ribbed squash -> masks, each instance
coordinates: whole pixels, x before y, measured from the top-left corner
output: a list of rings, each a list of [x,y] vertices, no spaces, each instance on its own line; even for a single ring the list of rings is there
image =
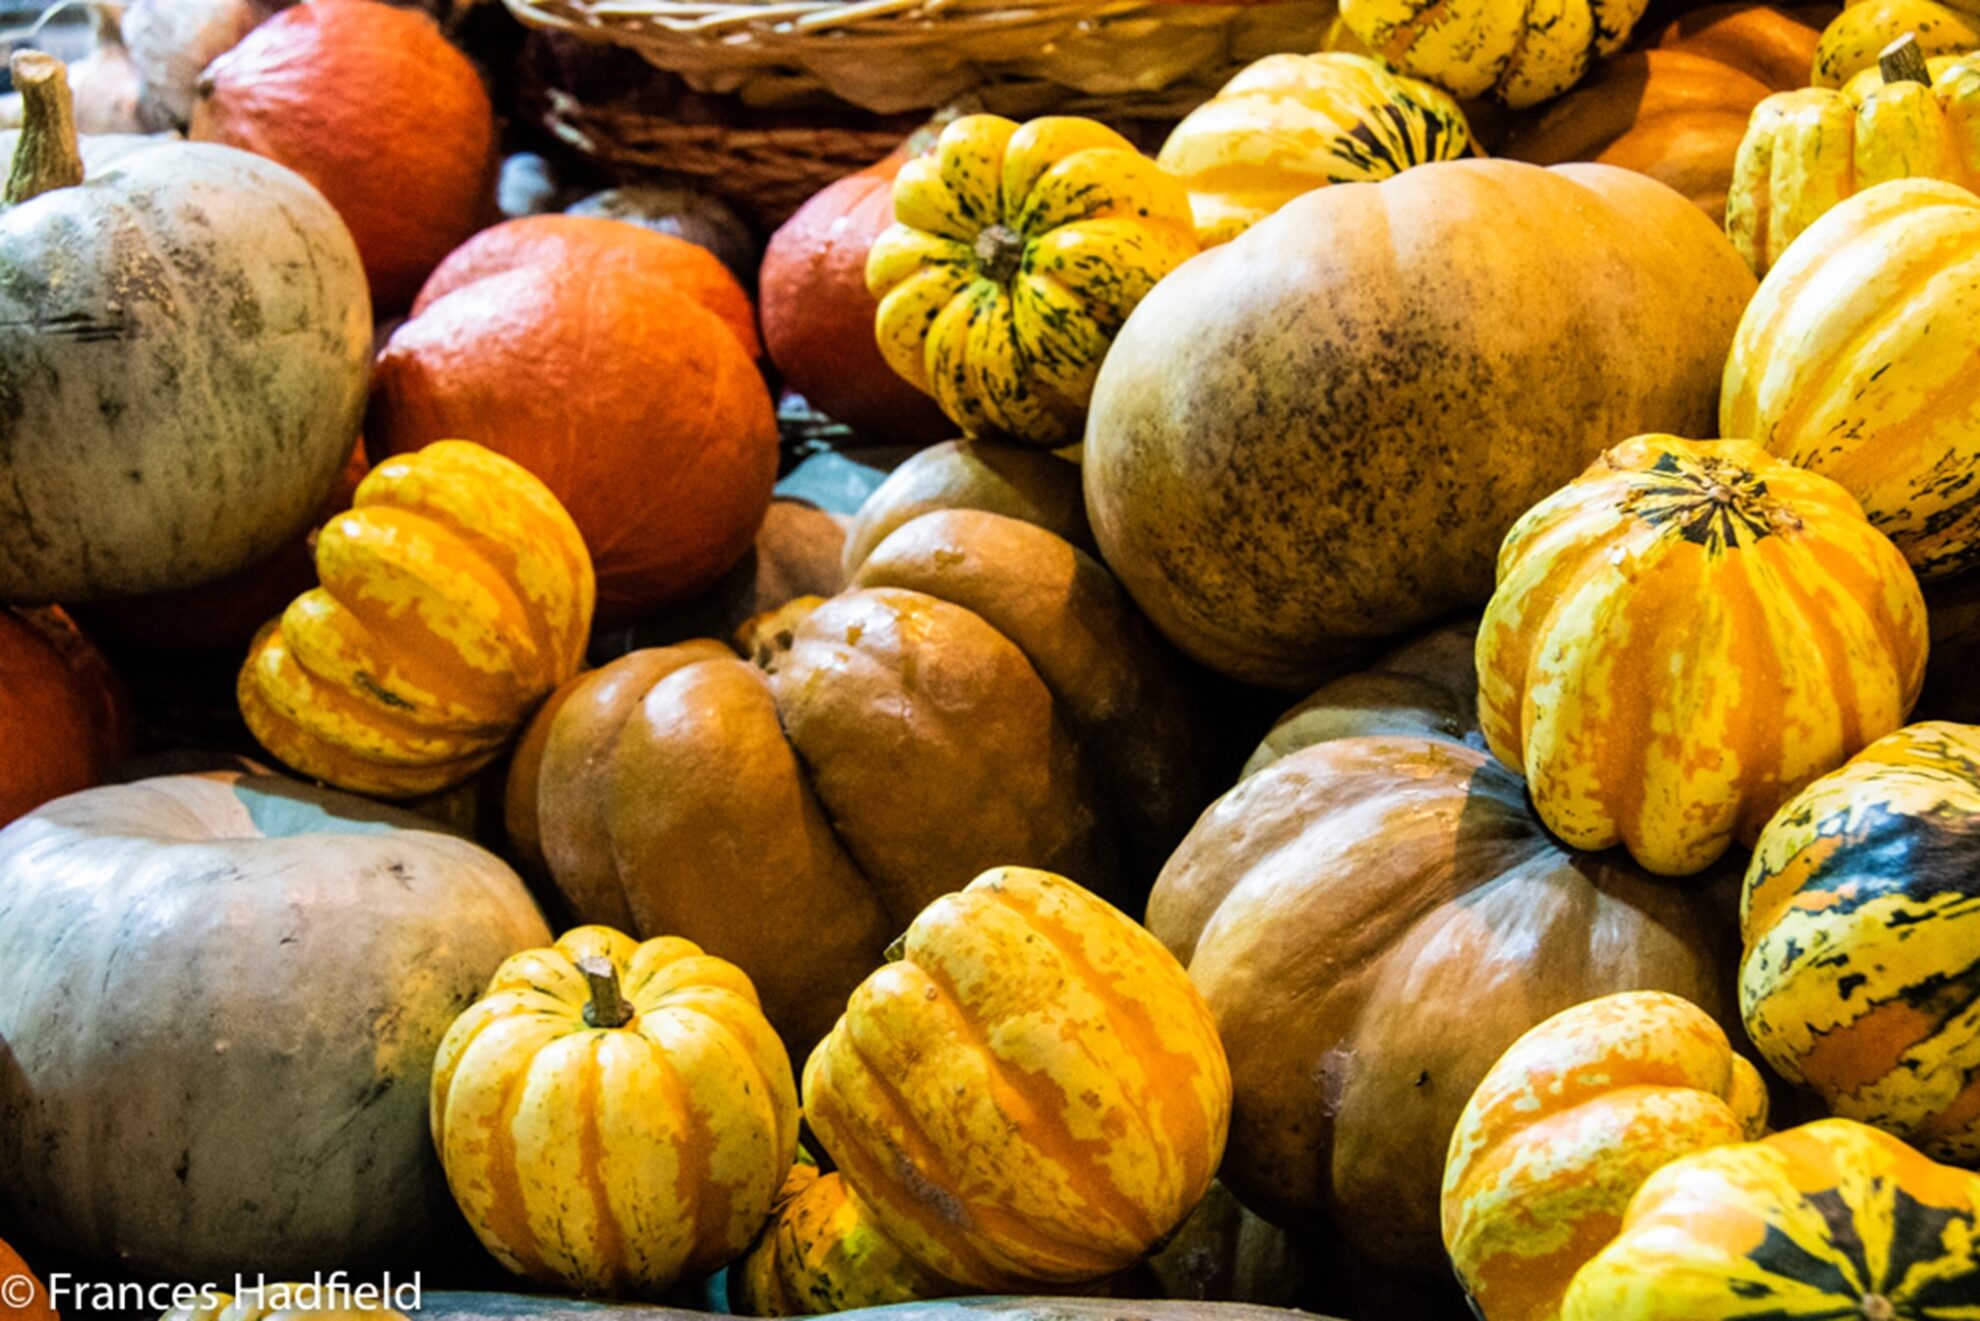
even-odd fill
[[[1879,67],[1861,72],[1839,90],[1812,88],[1774,94],[1758,104],[1738,152],[1726,213],[1727,234],[1758,275],[1765,275],[1798,236],[1838,202],[1884,181],[1918,177],[1945,180],[1971,189],[1980,186],[1980,57],[1943,56],[1926,62],[1914,41],[1886,50]]]
[[[1967,1164],[1980,1160],[1980,970],[1974,961],[1980,935],[1980,727],[1935,722],[1912,726],[1875,742],[1841,769],[1817,781],[1784,808],[1764,831],[1747,875],[1741,916],[1746,950],[1741,972],[1741,1009],[1755,1045],[1785,1078],[1816,1090],[1835,1114],[1867,1122],[1910,1140],[1935,1157]]]
[[[1523,1035],[1492,1068],[1467,1104],[1452,1136],[1442,1193],[1443,1236],[1454,1268],[1479,1313],[1490,1321],[1553,1321],[1575,1272],[1616,1234],[1629,1200],[1649,1174],[1681,1155],[1708,1147],[1758,1138],[1766,1127],[1766,1086],[1753,1065],[1733,1052],[1724,1031],[1707,1013],[1679,997],[1656,991],[1628,991],[1587,1002],[1557,1014]]]
[[[740,1315],[773,1317],[817,1315],[947,1296],[962,1290],[919,1266],[875,1224],[839,1173],[821,1174],[814,1165],[794,1165],[768,1226],[747,1256],[729,1271],[730,1303]]]
[[[1828,23],[1821,35],[1807,83],[1817,88],[1838,88],[1865,70],[1875,69],[1885,48],[1906,35],[1913,35],[1926,57],[1963,54],[1980,47],[1980,4],[1972,0],[1856,0]]]
[[[1272,54],[1247,67],[1174,129],[1158,155],[1158,163],[1188,187],[1198,239],[1205,247],[1230,240],[1295,197],[1331,183],[1377,181],[1428,161],[1460,158],[1472,152],[1471,132],[1462,111],[1446,93],[1425,83],[1398,76],[1374,59],[1354,53],[1332,52],[1313,55]]]
[[[1197,251],[1188,194],[1181,184],[1109,128],[1077,117],[1046,117],[1022,125],[994,115],[970,115],[946,126],[933,152],[904,163],[894,184],[895,225],[880,236],[868,254],[867,287],[880,300],[875,329],[883,356],[897,373],[928,395],[970,437],[998,436],[1056,447],[1078,440],[1098,365],[1129,314],[1158,279]]]
[[[495,757],[545,694],[578,671],[588,639],[595,590],[592,564],[577,528],[547,488],[522,467],[467,441],[441,441],[377,466],[358,488],[352,509],[323,527],[315,551],[320,586],[302,595],[257,634],[236,685],[241,714],[262,745],[293,768],[341,788],[385,796],[414,796],[460,783]]]
[[[711,1272],[743,1252],[764,1222],[795,1157],[798,1116],[794,1082],[784,1048],[761,1013],[750,981],[738,968],[672,936],[639,943],[606,927],[586,926],[569,931],[548,948],[523,951],[501,965],[484,996],[451,1026],[435,1059],[431,1090],[432,1135],[460,1210],[488,1250],[513,1272],[582,1292],[658,1294],[685,1275]]]
[[[1980,1175],[1936,1164],[1887,1134],[1846,1119],[1825,1119],[1751,1142],[1713,1148],[1678,1159],[1651,1176],[1631,1202],[1621,1234],[1577,1274],[1563,1306],[1562,1321],[1900,1321],[1955,1321],[1980,1311],[1980,1252],[1976,1251],[1976,1218],[1980,1216]]]
[[[1488,96],[1516,109],[1549,100],[1576,84],[1594,60],[1614,54],[1627,41],[1646,7],[1645,0],[1342,0],[1340,17],[1363,45],[1404,73],[1434,83],[1460,98]]]
[[[898,959],[871,975],[852,995],[845,1014],[810,1059],[804,1079],[806,1118],[875,1223],[923,1267],[982,1292],[1012,1291],[1023,1282],[1065,1284],[1103,1279],[1132,1264],[1178,1225],[1207,1191],[1222,1154],[1230,1114],[1231,1076],[1208,1009],[1177,961],[1140,925],[1068,880],[1045,872],[1007,866],[926,907],[907,930]]]
[[[1536,506],[1510,531],[1499,557],[1499,583],[1479,633],[1480,719],[1489,747],[1509,766],[1524,769],[1541,820],[1575,848],[1602,849],[1622,842],[1642,865],[1664,875],[1691,875],[1716,860],[1735,840],[1749,844],[1787,797],[1902,723],[1922,685],[1928,635],[1921,590],[1902,558],[1836,483],[1785,464],[1746,441],[1693,442],[1652,434],[1608,450],[1582,477]]]
[[[1767,277],[1743,317],[1725,365],[1720,408],[1720,434],[1753,439],[1788,461],[1841,483],[1860,502],[1872,523],[1898,546],[1922,580],[1951,576],[1980,561],[1980,372],[1975,372],[1972,327],[1980,321],[1980,196],[1942,181],[1918,179],[1886,183],[1841,203],[1810,228]]]

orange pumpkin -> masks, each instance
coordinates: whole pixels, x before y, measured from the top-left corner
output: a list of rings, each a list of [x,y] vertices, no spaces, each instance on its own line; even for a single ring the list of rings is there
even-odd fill
[[[4,1241],[0,1241],[0,1316],[9,1321],[59,1321],[59,1316],[45,1288],[17,1251]],[[24,1278],[29,1284],[25,1290],[13,1281]]]
[[[777,429],[771,398],[756,365],[746,299],[716,258],[693,245],[622,222],[543,215],[509,222],[480,234],[443,263],[378,358],[366,430],[376,459],[448,437],[464,437],[515,460],[543,480],[578,524],[596,565],[599,621],[612,624],[702,592],[747,553],[768,506],[777,466]]]
[[[475,68],[422,12],[367,0],[312,0],[271,17],[209,66],[199,81],[190,136],[241,148],[283,163],[316,186],[342,216],[359,249],[378,312],[403,309],[437,262],[493,215],[496,137],[491,105]]]
[[[61,609],[52,607],[40,609],[0,609],[0,749],[0,827],[52,799],[99,784],[130,751],[133,733],[127,697],[111,666]]]
[[[1683,50],[1729,66],[1762,82],[1776,92],[1807,86],[1822,30],[1841,10],[1835,3],[1787,6],[1735,3],[1697,9],[1679,16],[1659,35],[1658,47]]]

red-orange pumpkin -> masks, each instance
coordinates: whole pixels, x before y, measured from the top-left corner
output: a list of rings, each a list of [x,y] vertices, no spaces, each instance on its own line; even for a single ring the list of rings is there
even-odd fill
[[[59,1316],[46,1289],[17,1251],[0,1240],[0,1317],[8,1321],[59,1321]],[[11,1283],[17,1279],[26,1279],[27,1287]]]
[[[403,309],[438,262],[493,215],[496,137],[491,106],[477,72],[425,13],[369,0],[312,0],[271,17],[209,66],[199,81],[189,134],[270,157],[309,179],[340,213],[358,245],[378,312]]]
[[[52,799],[99,784],[130,751],[133,731],[127,697],[111,666],[62,610],[53,607],[40,609],[0,609],[0,750],[0,827]]]

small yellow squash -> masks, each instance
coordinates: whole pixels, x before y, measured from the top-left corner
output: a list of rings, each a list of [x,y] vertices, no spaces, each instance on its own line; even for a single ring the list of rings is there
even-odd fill
[[[585,1293],[658,1295],[687,1275],[711,1272],[743,1253],[766,1220],[794,1158],[799,1113],[789,1061],[742,971],[676,937],[639,942],[602,926],[570,930],[551,947],[518,953],[499,967],[484,998],[466,1010],[445,1035],[435,1061],[431,1092],[432,1133],[456,1201],[484,1246],[511,1272]]]
[[[1707,1147],[1757,1138],[1765,1130],[1766,1088],[1753,1064],[1733,1052],[1723,1030],[1707,1013],[1680,997],[1657,991],[1629,991],[1596,999],[1561,1012],[1525,1033],[1496,1063],[1467,1103],[1452,1136],[1442,1192],[1442,1232],[1453,1266],[1475,1307],[1487,1321],[1553,1321],[1575,1272],[1617,1233],[1629,1200],[1649,1174],[1677,1157]]]
[[[1821,33],[1808,83],[1816,88],[1840,88],[1861,73],[1878,68],[1880,55],[1894,42],[1911,34],[1925,56],[1959,55],[1980,48],[1980,0],[1851,0]]]
[[[547,488],[521,466],[470,442],[451,440],[381,464],[359,484],[351,511],[331,519],[320,532],[315,553],[320,586],[299,596],[257,634],[236,685],[241,714],[259,742],[291,768],[341,788],[383,796],[412,796],[442,790],[471,776],[500,752],[542,698],[579,669],[588,638],[596,587],[590,558],[577,527]]]
[[[738,1314],[763,1317],[810,1316],[949,1296],[964,1290],[924,1270],[878,1227],[839,1173],[821,1174],[814,1165],[794,1166],[771,1220],[753,1249],[729,1271],[730,1302]]]
[[[1228,241],[1297,196],[1332,183],[1378,181],[1428,161],[1462,158],[1473,150],[1470,129],[1461,109],[1446,93],[1426,83],[1396,75],[1371,57],[1343,51],[1311,55],[1273,54],[1251,64],[1181,122],[1166,140],[1157,161],[1189,189],[1198,239],[1207,247]]]
[[[1405,74],[1437,85],[1464,99],[1488,95],[1510,107],[1521,108],[1549,100],[1576,84],[1594,61],[1616,53],[1628,39],[1648,4],[1641,0],[1341,0],[1341,19],[1362,44]]]
[[[1052,116],[1020,124],[981,113],[957,119],[944,129],[932,152],[905,163],[894,183],[895,223],[870,248],[867,285],[879,302],[875,331],[882,354],[897,373],[935,400],[965,434],[1054,447],[1078,441],[1099,364],[1128,315],[1159,279],[1197,251],[1188,193],[1182,184],[1113,131],[1088,119]]]
[[[1749,845],[1783,801],[1903,721],[1921,688],[1928,639],[1922,592],[1903,558],[1837,483],[1783,463],[1746,441],[1696,442],[1649,434],[1615,446],[1578,479],[1528,511],[1504,541],[1478,644],[1480,723],[1494,755],[1526,775],[1537,811],[1549,829],[1578,849],[1622,845],[1653,873],[1688,876],[1710,865],[1736,840]]]

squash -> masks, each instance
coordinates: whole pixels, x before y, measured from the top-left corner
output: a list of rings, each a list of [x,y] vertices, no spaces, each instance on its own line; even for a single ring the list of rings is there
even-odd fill
[[[86,149],[80,159],[60,64],[36,52],[18,52],[13,67],[28,107],[0,217],[0,267],[17,273],[0,288],[0,449],[7,455],[7,482],[0,484],[0,600],[77,601],[190,586],[224,576],[266,557],[300,532],[332,488],[358,431],[369,361],[370,313],[357,253],[337,216],[301,177],[244,153],[195,143],[122,144],[110,159]]]
[[[376,1282],[311,1282],[264,1282],[241,1286],[240,1294],[231,1294],[203,1285],[190,1303],[175,1306],[162,1314],[158,1321],[412,1321],[408,1314],[389,1304],[408,1291],[415,1300],[418,1296],[418,1283],[396,1285],[389,1293]],[[424,1315],[423,1310],[408,1302],[415,1315]]]
[[[1924,61],[1914,40],[1887,49],[1877,70],[1861,73],[1838,91],[1818,88],[1778,94],[1759,103],[1739,150],[1726,216],[1728,234],[1758,275],[1765,275],[1800,234],[1838,202],[1876,184],[1901,177],[1939,178],[1972,189],[1980,187],[1980,56]]]
[[[0,771],[0,827],[54,798],[102,783],[131,751],[135,726],[128,694],[109,662],[59,607],[34,609],[0,608],[0,746],[8,749],[4,771]]]
[[[1341,19],[1363,45],[1404,74],[1433,83],[1461,99],[1487,96],[1516,109],[1552,99],[1576,84],[1595,61],[1614,54],[1627,42],[1646,7],[1645,0],[1565,0],[1551,5],[1528,0],[1463,0],[1432,6],[1419,0],[1342,0]]]
[[[1184,652],[1233,679],[1282,689],[1310,689],[1382,642],[1420,629],[1491,596],[1493,556],[1507,529],[1529,505],[1573,476],[1614,439],[1651,429],[1698,435],[1710,426],[1725,349],[1754,285],[1711,221],[1671,190],[1631,172],[1601,165],[1538,167],[1500,160],[1428,163],[1379,183],[1334,185],[1309,194],[1164,280],[1129,319],[1096,382],[1082,460],[1088,510],[1102,555],[1157,627]]]
[[[1777,92],[1807,86],[1822,31],[1840,12],[1836,4],[1775,5],[1755,3],[1729,3],[1691,10],[1674,19],[1660,35],[1656,46],[1699,55],[1737,70]]]
[[[1948,577],[1980,562],[1980,507],[1968,490],[1980,468],[1980,381],[1971,370],[1971,347],[1960,332],[1980,315],[1980,198],[1949,183],[1915,178],[1880,185],[1838,204],[1812,226],[1772,270],[1748,308],[1725,364],[1719,434],[1751,438],[1789,462],[1838,481],[1857,499],[1874,525],[1897,545],[1922,581]]]
[[[1629,1200],[1650,1173],[1692,1150],[1758,1138],[1766,1129],[1767,1093],[1757,1069],[1733,1051],[1723,1030],[1708,1014],[1678,997],[1650,990],[1609,995],[1562,1011],[1524,1034],[1491,1069],[1466,1105],[1454,1131],[1444,1172],[1442,1216],[1444,1242],[1477,1313],[1494,1321],[1553,1321],[1575,1272],[1618,1232]]]
[[[236,687],[242,715],[258,742],[290,766],[339,787],[386,796],[424,795],[463,782],[500,752],[542,698],[578,671],[588,638],[594,591],[591,565],[577,530],[549,491],[521,467],[466,441],[443,441],[374,469],[358,487],[351,512],[330,521],[314,551],[321,585],[299,596],[255,637]]]
[[[1552,838],[1529,809],[1523,783],[1483,752],[1440,737],[1398,734],[1325,740],[1281,758],[1246,778],[1205,812],[1163,871],[1148,905],[1147,925],[1184,963],[1215,1016],[1234,1076],[1234,1120],[1222,1176],[1247,1206],[1282,1225],[1326,1215],[1357,1252],[1358,1270],[1448,1271],[1438,1226],[1444,1158],[1463,1107],[1498,1058],[1526,1031],[1563,1008],[1619,990],[1656,989],[1680,996],[1731,1023],[1729,932],[1713,893],[1660,886],[1621,856],[1576,853]]]
[[[771,397],[753,360],[759,348],[747,297],[713,255],[691,244],[617,221],[543,215],[502,224],[477,236],[443,262],[378,357],[366,429],[374,461],[451,436],[467,437],[537,473],[577,522],[597,567],[600,620],[620,624],[704,592],[746,553],[769,504],[777,469],[777,428]]]
[[[141,81],[140,106],[145,118],[164,128],[182,130],[191,118],[199,77],[212,60],[228,51],[279,6],[264,0],[129,0],[119,27]]]
[[[961,1287],[937,1277],[919,1265],[877,1225],[839,1173],[821,1174],[816,1166],[801,1164],[792,1167],[772,1218],[755,1247],[730,1271],[730,1301],[738,1315],[764,1317],[808,1316],[943,1297],[962,1291]]]
[[[1808,84],[1818,88],[1840,88],[1865,71],[1878,68],[1880,56],[1893,42],[1911,34],[1925,56],[1961,55],[1980,48],[1980,6],[1966,0],[1850,0],[1841,14],[1831,21],[1822,33]]]
[[[1317,1285],[1318,1264],[1310,1259],[1307,1238],[1272,1224],[1243,1207],[1222,1182],[1216,1182],[1175,1234],[1142,1264],[1115,1282],[1110,1292],[1127,1299],[1177,1299],[1246,1303],[1280,1307],[1301,1307]]]
[[[852,576],[849,590],[827,601],[803,600],[752,628],[742,644],[756,664],[709,640],[633,653],[565,685],[542,707],[517,750],[508,782],[507,822],[516,853],[550,876],[576,916],[640,934],[679,934],[743,968],[756,985],[771,1021],[799,1057],[830,1027],[845,999],[915,912],[989,867],[1014,860],[1067,870],[1124,899],[1146,883],[1206,797],[1207,736],[1175,664],[1101,565],[1043,529],[992,513],[956,510],[927,514],[892,532]]]
[[[1788,803],[1766,828],[1746,876],[1742,921],[1746,950],[1739,981],[1743,1014],[1753,1042],[1783,1078],[1816,1091],[1834,1114],[1871,1123],[1918,1145],[1932,1156],[1966,1165],[1980,1160],[1980,1044],[1966,987],[1971,975],[1973,941],[1964,928],[1975,888],[1976,867],[1968,857],[1980,818],[1980,727],[1937,722],[1915,725],[1882,738]]]
[[[0,1305],[5,1305],[8,1321],[61,1321],[46,1288],[21,1256],[10,1244],[0,1241]]]
[[[1980,1210],[1980,1175],[1935,1164],[1890,1135],[1845,1119],[1824,1119],[1752,1142],[1716,1147],[1676,1160],[1652,1175],[1632,1201],[1620,1235],[1578,1273],[1562,1307],[1562,1321],[1716,1321],[1765,1316],[1791,1321],[1860,1316],[1865,1319],[1958,1317],[1980,1296],[1980,1264],[1975,1255],[1971,1228]]]
[[[0,832],[0,949],[0,1031],[10,1062],[0,1073],[0,1213],[68,1253],[133,1272],[199,1281],[267,1270],[273,1278],[415,1260],[455,1218],[426,1128],[426,1083],[440,1037],[509,953],[549,939],[539,914],[515,874],[492,855],[410,814],[271,776],[232,774],[171,776],[84,791],[42,807]]]
[[[608,927],[586,926],[569,931],[550,947],[515,953],[497,970],[485,994],[449,1028],[435,1060],[430,1093],[433,1140],[460,1208],[484,1246],[511,1272],[583,1293],[660,1295],[685,1275],[710,1273],[744,1251],[767,1217],[797,1148],[797,1091],[783,1046],[763,1017],[750,981],[739,969],[674,936],[639,943]]]
[[[863,500],[847,532],[843,555],[848,574],[855,571],[884,539],[901,526],[927,513],[966,508],[1000,514],[1042,527],[1085,552],[1095,550],[1085,512],[1078,465],[1046,452],[1005,444],[964,440],[944,442],[921,450],[901,463]]]
[[[1923,595],[1903,558],[1837,483],[1788,465],[1747,441],[1698,442],[1644,435],[1609,449],[1582,477],[1540,503],[1514,526],[1501,551],[1498,586],[1479,632],[1480,723],[1494,755],[1525,772],[1540,819],[1573,848],[1604,849],[1622,843],[1642,866],[1661,875],[1690,875],[1715,862],[1735,841],[1749,846],[1778,808],[1804,785],[1903,723],[1922,686],[1928,639]]]
[[[857,1309],[839,1315],[852,1321],[1038,1321],[1047,1317],[1060,1321],[1120,1321],[1127,1315],[1138,1321],[1306,1321],[1311,1315],[1272,1307],[1178,1301],[1135,1302],[1130,1309],[1111,1299],[1046,1296],[1038,1297],[975,1297]],[[703,1321],[708,1313],[639,1304],[622,1304],[545,1296],[466,1291],[429,1291],[422,1294],[418,1316],[421,1321]]]
[[[499,162],[492,107],[475,68],[423,12],[370,0],[311,0],[273,15],[212,62],[198,80],[189,133],[192,138],[241,148],[278,161],[309,180],[343,216],[362,257],[375,306],[380,313],[402,311],[440,260],[494,216],[493,189]]]
[[[759,262],[759,246],[749,226],[729,205],[713,195],[678,183],[635,183],[588,194],[563,209],[566,215],[609,219],[637,225],[700,246],[715,255],[739,282],[754,280]]]
[[[1020,867],[1001,867],[927,906],[908,928],[897,957],[863,983],[804,1069],[805,1118],[874,1222],[915,1260],[943,1277],[981,1289],[1008,1290],[1023,1280],[1068,1285],[1101,1279],[1128,1267],[1177,1227],[1206,1192],[1223,1154],[1232,1083],[1211,1015],[1176,959],[1130,918],[1061,876]]]
[[[892,190],[896,223],[873,241],[866,268],[867,286],[879,303],[875,327],[882,356],[897,374],[936,400],[946,415],[970,438],[999,437],[1047,448],[1077,442],[1095,375],[1123,321],[1157,281],[1197,251],[1188,194],[1181,184],[1116,133],[1090,120],[1050,116],[1022,125],[995,115],[969,115],[944,127],[931,153],[903,163]]]
[[[1460,107],[1438,88],[1394,74],[1370,57],[1341,51],[1311,55],[1273,54],[1249,65],[1180,122],[1165,141],[1157,161],[1188,188],[1198,241],[1206,248],[1229,240],[1297,196],[1332,183],[1377,181],[1429,160],[1457,159],[1473,153],[1471,131]]]

